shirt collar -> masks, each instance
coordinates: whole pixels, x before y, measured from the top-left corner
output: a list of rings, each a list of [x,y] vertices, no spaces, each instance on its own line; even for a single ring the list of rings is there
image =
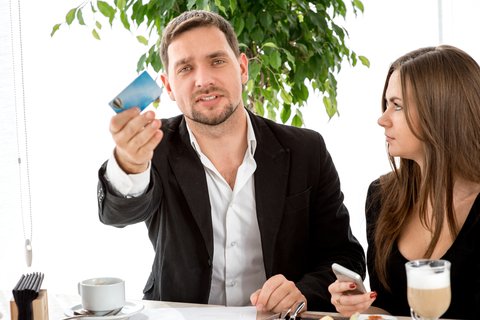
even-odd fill
[[[247,151],[251,157],[253,157],[256,149],[257,143],[250,117],[247,111],[244,108],[245,114],[246,112],[247,126]],[[201,149],[195,137],[188,124],[188,122],[185,122],[189,136],[192,146],[197,153],[198,154],[202,154]]]

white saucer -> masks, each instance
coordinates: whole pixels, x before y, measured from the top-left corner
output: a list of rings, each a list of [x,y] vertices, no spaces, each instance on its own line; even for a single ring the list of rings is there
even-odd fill
[[[393,316],[389,315],[381,314],[361,314],[358,316],[358,320],[368,320],[372,319],[385,320],[397,320],[397,318]]]
[[[100,316],[88,316],[88,320],[115,320],[126,319],[143,310],[144,306],[142,303],[126,302],[125,306],[121,310],[118,314],[114,315]],[[64,312],[66,316],[74,316],[74,312],[83,309],[81,303],[68,309]]]

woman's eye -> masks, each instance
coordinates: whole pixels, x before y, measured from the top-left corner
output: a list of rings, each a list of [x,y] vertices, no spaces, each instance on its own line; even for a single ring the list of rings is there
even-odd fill
[[[394,109],[395,111],[399,111],[403,110],[403,106],[400,105],[396,103],[394,103]]]

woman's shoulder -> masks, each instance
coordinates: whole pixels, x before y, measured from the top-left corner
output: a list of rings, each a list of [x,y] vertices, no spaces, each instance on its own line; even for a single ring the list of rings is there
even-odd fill
[[[365,213],[366,217],[367,225],[375,225],[381,210],[382,200],[384,197],[385,184],[389,177],[390,177],[390,173],[381,176],[371,182],[368,188],[367,193],[365,205]]]

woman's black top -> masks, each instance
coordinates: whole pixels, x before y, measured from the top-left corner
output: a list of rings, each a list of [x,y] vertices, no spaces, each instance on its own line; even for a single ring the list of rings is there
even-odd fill
[[[454,242],[442,258],[451,262],[451,280],[452,300],[449,308],[442,318],[457,319],[480,319],[480,195],[478,195],[463,226]],[[388,260],[387,271],[387,278],[391,291],[387,290],[380,282],[374,269],[375,250],[374,237],[375,226],[380,212],[380,202],[378,195],[379,181],[378,179],[370,184],[367,196],[366,205],[367,239],[368,243],[367,258],[367,264],[370,280],[371,291],[377,291],[377,298],[373,305],[382,308],[394,315],[403,316],[410,316],[410,311],[407,300],[407,290],[405,264],[408,260],[400,253],[396,241]]]

